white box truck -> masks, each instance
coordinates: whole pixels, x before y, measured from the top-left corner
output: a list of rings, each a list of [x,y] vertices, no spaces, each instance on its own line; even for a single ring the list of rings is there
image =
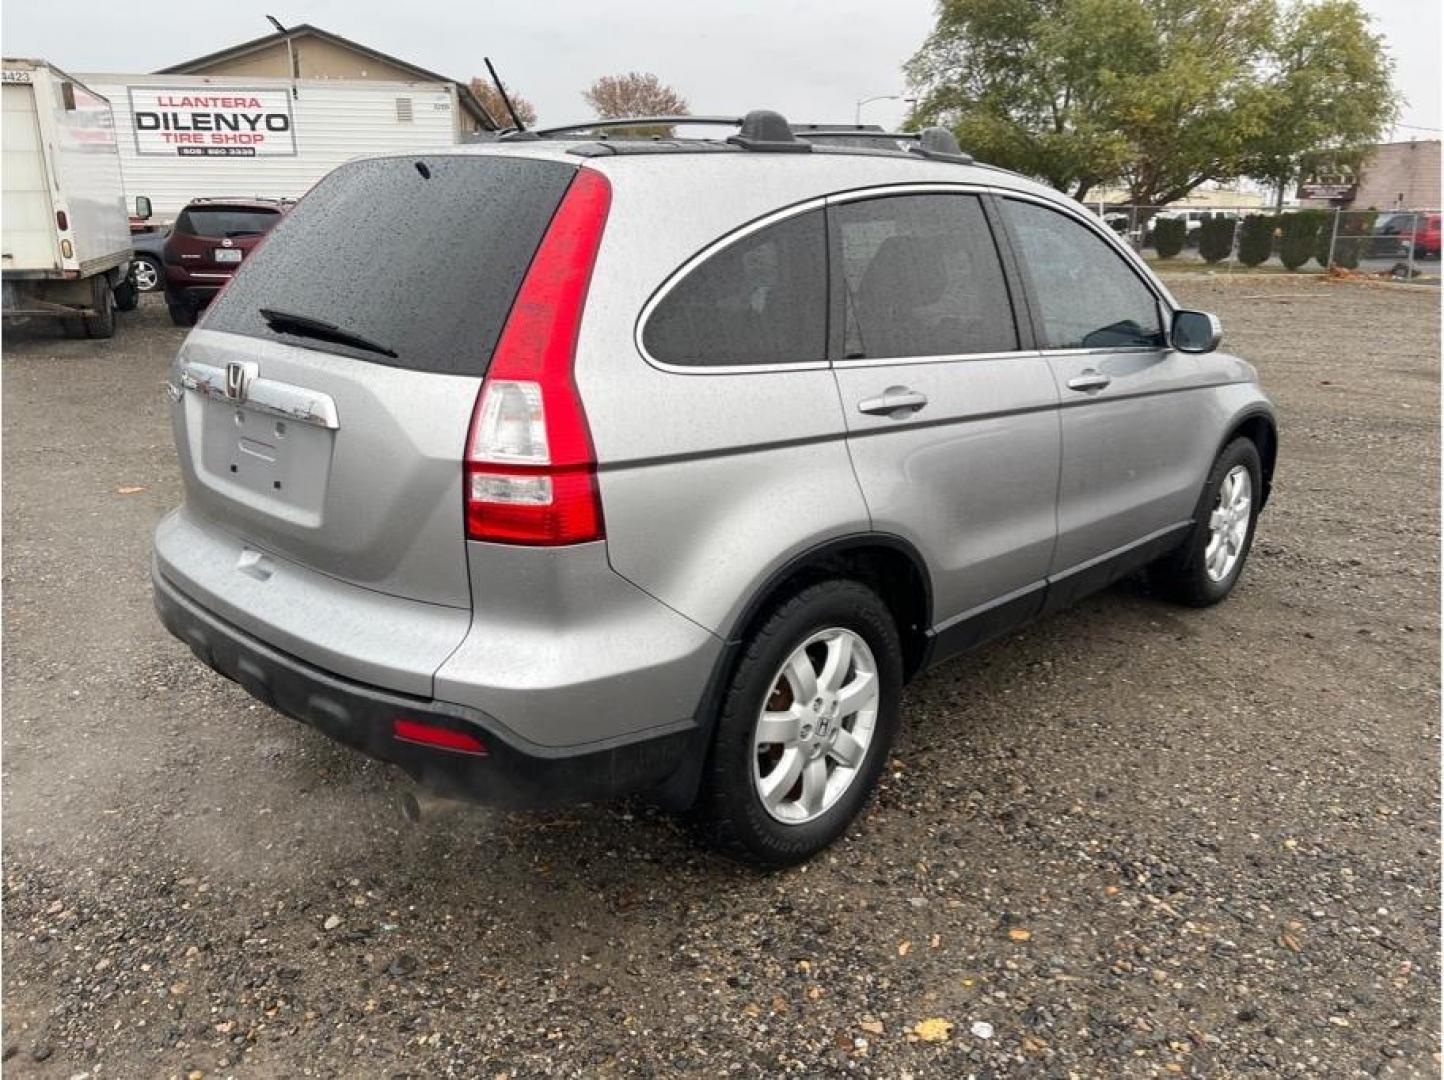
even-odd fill
[[[108,100],[45,61],[4,58],[0,89],[3,99],[3,161],[0,166],[3,195],[0,254],[1,311],[6,316],[61,318],[67,333],[106,338],[114,333],[116,310],[133,310],[139,298],[131,277],[132,243],[114,121]],[[149,217],[148,199],[137,199],[137,215]]]

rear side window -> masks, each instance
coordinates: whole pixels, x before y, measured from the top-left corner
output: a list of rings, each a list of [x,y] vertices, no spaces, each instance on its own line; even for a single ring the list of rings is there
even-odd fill
[[[1035,204],[1008,199],[1002,204],[1019,249],[1019,259],[1032,287],[1034,304],[1040,322],[1044,348],[1162,347],[1164,339],[1157,297],[1107,242],[1080,223],[1059,212]]]
[[[846,203],[831,209],[838,240],[844,301],[843,355],[844,359],[921,357],[1011,351],[1018,347],[1017,332],[1005,279],[991,231],[977,198],[969,195],[929,194],[886,197]]]
[[[826,237],[823,211],[815,209],[767,226],[720,249],[692,270],[665,295],[652,312],[643,330],[643,343],[649,355],[662,362],[697,366],[791,363],[826,359]]]
[[[179,234],[218,238],[260,235],[268,231],[280,220],[280,212],[276,210],[208,206],[204,208],[191,207],[183,211],[176,220],[175,229]]]
[[[342,166],[323,179],[284,219],[249,259],[208,315],[205,328],[264,338],[420,371],[483,376],[515,294],[541,238],[576,169],[562,163],[479,155],[439,155],[365,160]],[[325,322],[396,352],[394,360],[342,344],[273,331],[259,313],[262,307]]]

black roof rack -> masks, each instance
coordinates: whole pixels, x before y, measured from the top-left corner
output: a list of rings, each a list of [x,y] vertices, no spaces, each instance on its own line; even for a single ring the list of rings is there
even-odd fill
[[[918,144],[907,148],[908,152],[934,160],[940,160],[963,164],[973,164],[975,159],[962,151],[953,133],[942,127],[929,127],[917,132],[890,132],[853,126],[826,127],[807,125],[805,130],[799,131],[804,139],[844,138],[860,140],[877,140],[895,142],[914,142]]]
[[[903,143],[910,143],[905,152],[933,160],[973,165],[975,159],[961,150],[953,133],[942,127],[929,127],[917,132],[887,132],[874,125],[791,124],[779,113],[769,110],[754,110],[741,117],[672,115],[599,119],[539,129],[507,132],[500,136],[500,141],[524,141],[548,139],[596,132],[597,142],[589,143],[583,156],[606,153],[622,144],[607,137],[607,129],[668,128],[689,125],[736,127],[738,131],[724,140],[728,145],[755,152],[810,152],[816,144],[834,150],[892,153],[904,152]],[[658,134],[645,139],[626,139],[640,153],[649,144],[660,150],[716,145],[712,140],[682,139],[675,136]],[[871,151],[866,145],[871,142],[888,144]]]

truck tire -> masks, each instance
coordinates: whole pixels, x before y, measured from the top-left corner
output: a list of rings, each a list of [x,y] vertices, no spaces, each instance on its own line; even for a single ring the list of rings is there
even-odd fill
[[[93,303],[96,314],[83,316],[84,335],[93,339],[103,339],[112,337],[115,330],[115,306],[114,297],[109,282],[102,276],[97,276],[92,283]]]

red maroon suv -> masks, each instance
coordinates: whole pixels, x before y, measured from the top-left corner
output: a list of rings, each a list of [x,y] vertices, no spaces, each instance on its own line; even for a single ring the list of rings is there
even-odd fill
[[[198,313],[231,278],[244,259],[293,204],[287,201],[258,198],[207,198],[192,200],[181,212],[163,248],[166,303],[173,322],[181,327],[194,325]]]

